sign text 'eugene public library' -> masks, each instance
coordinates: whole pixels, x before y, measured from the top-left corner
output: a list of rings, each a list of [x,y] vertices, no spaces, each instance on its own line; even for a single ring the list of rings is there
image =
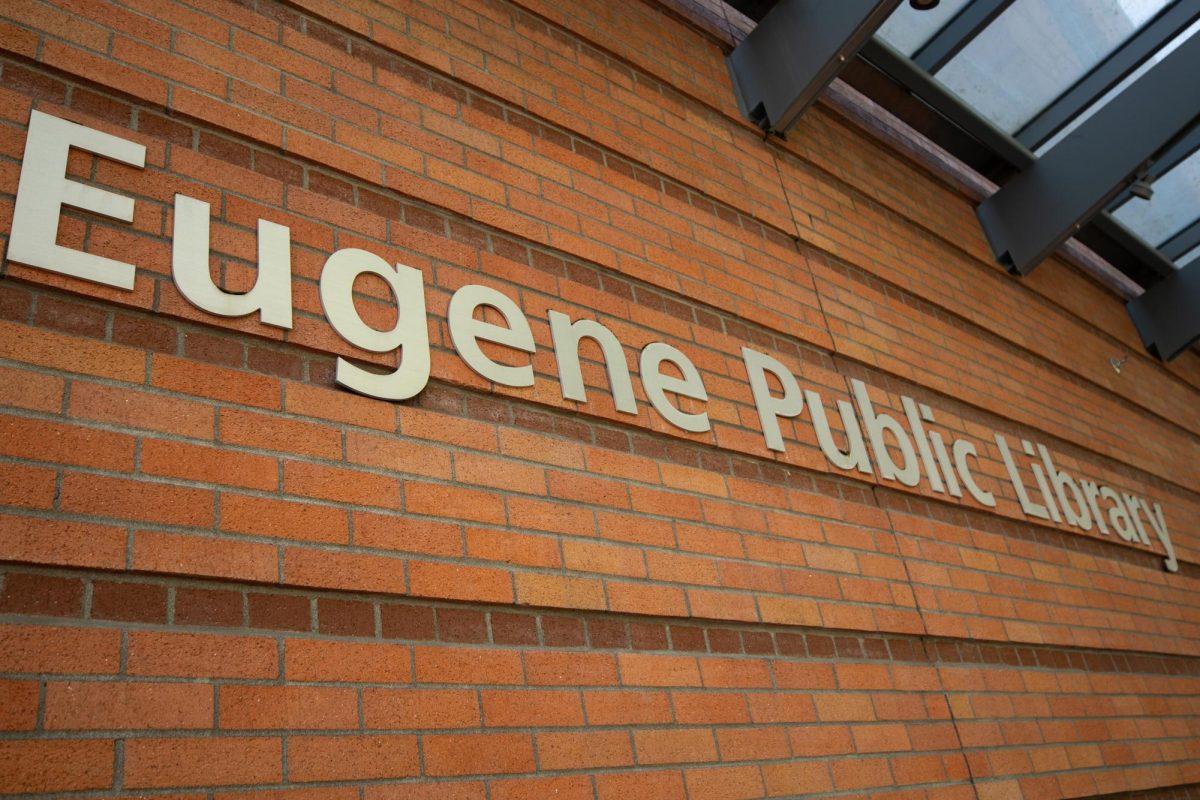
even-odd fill
[[[902,397],[908,428],[893,416],[875,411],[861,380],[850,381],[856,405],[840,399],[837,404],[847,442],[843,448],[835,442],[820,394],[800,388],[790,369],[771,356],[742,347],[744,364],[768,449],[784,451],[778,418],[798,417],[807,408],[822,454],[836,466],[916,487],[924,474],[932,491],[961,498],[964,489],[981,505],[995,507],[995,495],[977,483],[970,461],[978,457],[974,443],[960,438],[949,443],[926,425],[935,422],[930,407]],[[22,263],[127,290],[133,289],[136,266],[56,244],[61,206],[65,204],[127,222],[133,219],[134,199],[65,178],[69,148],[74,147],[144,169],[145,146],[33,110],[31,115],[7,256]],[[331,325],[348,343],[374,353],[401,351],[397,369],[380,375],[338,357],[336,383],[361,394],[386,400],[410,399],[424,389],[430,374],[430,353],[422,272],[352,247],[336,251],[326,260],[319,281],[320,302]],[[258,266],[255,287],[243,294],[227,293],[213,282],[209,268],[210,205],[189,196],[175,195],[171,273],[182,295],[195,306],[214,315],[233,317],[257,314],[264,324],[290,330],[293,310],[289,228],[264,220],[258,220]],[[1027,515],[1109,535],[1111,528],[1123,541],[1150,545],[1149,526],[1165,551],[1165,569],[1176,572],[1178,564],[1160,505],[1057,470],[1046,447],[1021,441],[1036,483],[1037,498],[1024,483],[1006,439],[997,433],[994,438],[1022,509]],[[480,340],[532,354],[536,346],[527,318],[511,298],[489,287],[468,284],[455,292],[449,304],[448,325],[456,351],[475,372],[498,384],[522,388],[534,383],[533,364],[514,366],[497,363],[482,351]],[[602,350],[616,410],[635,416],[638,412],[624,349],[613,333],[595,320],[573,320],[554,310],[548,314],[563,398],[586,402],[578,351],[581,338],[592,338]],[[640,379],[653,408],[672,424],[692,433],[711,429],[707,412],[685,412],[673,403],[667,392],[704,404],[708,395],[698,370],[683,352],[664,342],[653,342],[640,351]],[[364,322],[353,303],[353,283],[365,273],[379,277],[392,289],[398,317],[392,330],[376,330]],[[474,317],[481,305],[501,314],[506,324],[498,325]],[[773,392],[767,375],[776,378],[782,393]],[[672,364],[672,374],[662,373],[663,362]],[[888,436],[899,456],[887,449]]]

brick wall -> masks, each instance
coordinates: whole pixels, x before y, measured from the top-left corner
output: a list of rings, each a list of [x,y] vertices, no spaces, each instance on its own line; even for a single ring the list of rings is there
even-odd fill
[[[145,170],[74,151],[70,175],[135,198],[132,224],[66,208],[58,242],[138,265],[130,293],[5,260],[0,307],[0,792],[46,796],[260,798],[743,798],[849,794],[922,798],[1194,797],[1200,788],[1200,361],[1191,351],[1165,366],[1145,356],[1118,299],[1060,260],[1017,282],[994,265],[968,200],[818,103],[785,142],[766,142],[738,115],[722,56],[729,43],[683,20],[680,2],[496,0],[403,3],[252,0],[12,0],[0,7],[0,211],[6,243],[31,109],[144,144]],[[784,422],[785,454],[766,449],[739,352],[744,344],[776,356],[831,405],[863,380],[876,406],[902,416],[901,394],[932,406],[939,428],[975,444],[997,507],[835,469],[822,456],[807,418]],[[343,342],[323,316],[316,280],[330,251],[354,246],[422,270],[429,313],[433,380],[416,399],[391,404],[334,388],[335,357],[396,364]],[[638,415],[616,412],[598,351],[584,348],[585,404],[561,398],[547,311],[603,321],[625,345],[631,369],[645,343],[668,341],[694,359],[710,395],[711,432],[689,435],[658,417],[637,384]],[[1024,516],[992,434],[1041,441],[1070,472],[1162,503],[1182,568],[1168,574],[1157,549]],[[253,285],[259,217],[290,226],[296,315],[291,331],[202,312],[181,296],[171,276],[172,200],[177,192],[211,203],[214,273],[233,290]],[[452,347],[445,316],[452,292],[478,282],[518,299],[538,343],[533,388],[494,386],[468,369]],[[383,325],[395,313],[385,287],[361,284],[360,311]]]

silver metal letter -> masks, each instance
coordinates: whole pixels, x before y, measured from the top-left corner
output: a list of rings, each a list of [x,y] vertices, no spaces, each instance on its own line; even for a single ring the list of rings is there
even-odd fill
[[[471,369],[488,380],[507,386],[526,387],[534,384],[534,371],[532,365],[510,366],[497,363],[487,356],[479,346],[478,340],[496,343],[528,353],[535,352],[535,341],[527,318],[513,300],[495,289],[479,285],[466,285],[457,290],[451,298],[448,311],[448,324],[452,341],[459,354]],[[474,313],[479,306],[489,306],[498,310],[505,319],[506,327],[475,318]]]
[[[258,253],[257,276],[254,287],[247,293],[231,293],[220,288],[213,282],[209,266],[210,240],[210,205],[206,202],[180,194],[175,194],[172,254],[172,273],[177,286],[185,298],[198,308],[220,316],[237,317],[259,312],[262,323],[285,329],[292,328],[292,299],[289,227],[258,219]]]
[[[548,312],[563,398],[583,402],[587,401],[579,360],[578,348],[581,338],[589,337],[596,341],[604,355],[615,407],[619,411],[633,415],[638,413],[628,366],[622,346],[611,331],[596,321],[587,319],[573,322],[564,314],[554,311]]]
[[[642,351],[640,357],[640,374],[646,394],[654,408],[668,421],[684,430],[692,432],[703,432],[712,429],[707,412],[685,413],[671,403],[664,392],[670,392],[702,402],[707,402],[708,396],[699,372],[689,358],[677,348],[663,342],[655,342],[647,345]],[[660,369],[663,361],[670,361],[681,371],[683,378],[662,374]]]
[[[845,470],[856,469],[864,474],[872,475],[872,469],[855,409],[850,402],[838,399],[837,404],[847,439],[847,449],[843,451],[839,449],[834,441],[821,396],[815,391],[805,390],[803,394],[807,404],[818,443],[826,459],[839,468]]]
[[[754,401],[757,408],[764,437],[768,448],[782,453],[785,449],[777,417],[796,417],[804,410],[804,399],[794,376],[788,368],[776,359],[743,346],[742,353],[747,371]],[[774,374],[783,388],[783,394],[780,398],[772,395],[766,379],[766,372]]]
[[[350,248],[336,251],[325,261],[320,280],[320,296],[326,315],[334,329],[349,343],[372,352],[387,352],[403,347],[398,367],[394,372],[383,374],[367,371],[339,357],[336,363],[336,382],[350,389],[379,399],[402,400],[417,395],[427,384],[430,372],[430,356],[423,281],[420,270],[398,264],[393,268],[379,256],[360,249]],[[396,301],[398,316],[392,331],[378,331],[368,326],[359,315],[353,300],[353,287],[357,276],[370,273],[381,278],[390,286]]]
[[[865,384],[860,380],[852,379],[851,384],[867,436],[875,456],[875,461],[881,477],[898,481],[905,486],[914,487],[920,483],[920,465],[910,437],[899,422],[887,413],[876,414],[870,400]],[[884,440],[884,431],[891,432],[903,457],[903,467],[899,467],[893,460]]]
[[[145,165],[145,146],[34,110],[31,114],[15,205],[7,254],[9,258],[36,267],[130,291],[134,285],[136,270],[135,265],[57,245],[57,236],[61,206],[65,204],[126,222],[133,221],[134,199],[66,178],[69,149],[75,147],[139,168]]]
[[[966,440],[956,439],[952,448],[956,469],[962,483],[975,500],[988,507],[996,507],[996,501],[993,494],[982,489],[976,482],[967,461],[968,456],[979,458],[974,444]]]

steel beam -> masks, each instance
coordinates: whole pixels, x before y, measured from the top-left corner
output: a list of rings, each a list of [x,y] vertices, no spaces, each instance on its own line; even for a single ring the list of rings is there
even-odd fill
[[[1153,182],[1191,155],[1200,149],[1200,124],[1196,124],[1189,130],[1179,136],[1160,154],[1154,160],[1145,171],[1145,176],[1148,181]],[[1113,210],[1132,197],[1127,185],[1109,202],[1108,209]]]
[[[978,215],[996,258],[1016,274],[1027,274],[1117,195],[1162,150],[1174,144],[1200,117],[1200,35],[1187,41],[1113,99],[1027,169],[978,206]]]
[[[860,56],[906,88],[922,101],[1016,169],[1023,170],[1032,166],[1035,160],[1032,152],[965,103],[904,55],[876,37],[867,42],[861,49]]]
[[[1030,120],[1016,134],[1017,139],[1031,149],[1036,149],[1100,97],[1123,80],[1176,36],[1200,17],[1200,0],[1178,0],[1170,6]]]
[[[1200,263],[1194,263],[1177,271],[1127,304],[1127,309],[1147,349],[1162,360],[1169,360],[1200,339],[1200,279]]]
[[[1197,219],[1162,243],[1158,248],[1166,258],[1176,261],[1200,245],[1200,216]],[[1200,316],[1200,306],[1196,313]]]
[[[832,3],[813,0],[779,0],[731,54],[728,61],[739,103],[744,113],[767,133],[784,133],[899,4],[900,0],[838,0]]]
[[[912,61],[918,66],[931,74],[935,73],[948,62],[980,32],[985,28],[1010,6],[1014,0],[973,0],[962,9],[927,42],[913,54]]]

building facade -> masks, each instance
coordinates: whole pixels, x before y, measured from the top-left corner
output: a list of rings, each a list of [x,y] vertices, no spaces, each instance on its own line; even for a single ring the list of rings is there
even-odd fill
[[[975,198],[826,96],[785,139],[767,139],[739,113],[724,59],[739,33],[717,6],[649,0],[478,0],[332,3],[319,0],[11,0],[0,7],[0,208],[5,247],[0,312],[0,793],[60,797],[492,800],[845,796],[925,798],[1194,797],[1200,790],[1200,361],[1194,350],[1165,365],[1145,354],[1116,294],[1059,257],[1018,281],[994,262],[974,214]]]

